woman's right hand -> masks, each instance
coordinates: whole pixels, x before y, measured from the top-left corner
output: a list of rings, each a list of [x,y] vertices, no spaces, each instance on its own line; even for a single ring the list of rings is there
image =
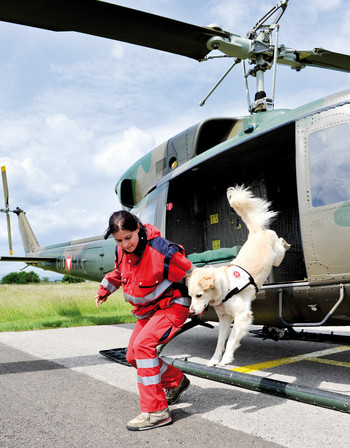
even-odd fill
[[[107,299],[107,297],[103,298],[98,295],[95,296],[96,307],[99,308],[100,308],[100,304],[104,303]]]

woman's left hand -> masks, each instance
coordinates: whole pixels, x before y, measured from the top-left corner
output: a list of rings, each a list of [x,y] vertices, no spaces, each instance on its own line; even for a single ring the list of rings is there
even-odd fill
[[[96,306],[98,308],[100,308],[100,304],[104,303],[107,299],[107,297],[103,298],[98,295],[95,296]]]

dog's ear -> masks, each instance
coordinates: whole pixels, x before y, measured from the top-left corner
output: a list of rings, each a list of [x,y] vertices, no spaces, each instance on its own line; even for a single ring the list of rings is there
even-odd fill
[[[283,246],[285,249],[285,250],[289,250],[291,246],[290,244],[286,242],[283,238],[280,238],[281,241]]]
[[[201,286],[203,290],[207,290],[213,287],[214,285],[214,280],[213,276],[209,275],[207,275],[203,277],[198,281],[199,285]]]
[[[278,267],[282,262],[284,258],[286,252],[291,246],[282,238],[278,238],[275,245],[274,250],[275,254],[275,258],[273,262],[273,266]]]

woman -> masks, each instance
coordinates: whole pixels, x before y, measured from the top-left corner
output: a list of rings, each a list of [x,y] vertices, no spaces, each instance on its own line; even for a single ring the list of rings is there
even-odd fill
[[[168,424],[173,422],[167,405],[177,403],[180,394],[188,388],[190,381],[182,372],[173,366],[167,364],[157,356],[157,346],[168,342],[188,318],[190,301],[182,279],[192,271],[192,263],[185,257],[183,248],[161,237],[158,229],[150,224],[143,225],[136,216],[126,211],[120,211],[112,214],[109,221],[109,226],[105,235],[105,240],[112,234],[117,244],[114,270],[105,276],[95,297],[97,306],[106,301],[108,296],[122,286],[125,297],[134,307],[132,311],[137,320],[129,342],[126,358],[130,364],[136,368],[140,399],[141,414],[127,424],[127,430],[144,430]]]

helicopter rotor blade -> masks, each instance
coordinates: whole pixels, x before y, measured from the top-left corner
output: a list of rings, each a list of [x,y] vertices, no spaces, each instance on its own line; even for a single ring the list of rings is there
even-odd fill
[[[2,0],[0,6],[0,20],[25,25],[56,31],[75,31],[139,45],[173,53],[199,60],[203,59],[211,50],[207,48],[206,43],[212,36],[219,36],[223,38],[229,38],[232,34],[221,30],[197,26],[137,10],[97,0]]]
[[[13,255],[12,238],[11,233],[11,229],[10,216],[8,212],[7,213],[7,223],[8,237],[9,251],[10,255]]]
[[[329,51],[325,49],[321,48],[316,48],[310,51],[296,51],[297,56],[299,61],[304,64],[317,67],[322,68],[332,69],[340,71],[350,72],[350,55]]]
[[[322,48],[316,48],[309,50],[296,50],[282,46],[279,48],[280,52],[277,58],[277,63],[291,66],[293,69],[299,70],[307,66],[330,69],[339,71],[350,72],[350,55],[340,53],[336,53]]]
[[[10,218],[9,211],[9,192],[7,178],[6,171],[6,167],[2,165],[1,170],[2,180],[4,193],[5,205],[5,209],[1,209],[2,212],[6,213],[7,221],[8,236],[9,250],[11,256],[13,253],[12,243],[11,230]]]
[[[243,60],[249,58],[255,59],[254,39],[247,39],[223,30],[218,27],[202,27],[145,12],[97,0],[1,0],[0,7],[0,20],[55,31],[75,31],[138,45],[168,52],[199,60],[205,58],[214,48],[230,56]],[[307,66],[312,66],[350,72],[350,55],[336,53],[320,48],[299,51],[282,47],[277,58],[277,63],[288,65],[298,70]],[[287,0],[282,0],[261,20],[263,21],[281,7],[283,14],[287,5]],[[273,56],[271,49],[266,47],[264,52],[266,60],[271,61]],[[260,20],[253,30],[260,24]],[[260,49],[256,54],[261,53]]]
[[[6,167],[2,165],[1,169],[2,181],[4,193],[4,197],[6,210],[8,210],[9,206],[9,193],[7,179],[6,171]]]

